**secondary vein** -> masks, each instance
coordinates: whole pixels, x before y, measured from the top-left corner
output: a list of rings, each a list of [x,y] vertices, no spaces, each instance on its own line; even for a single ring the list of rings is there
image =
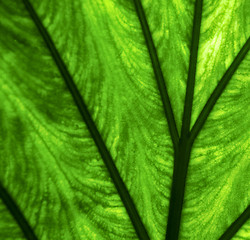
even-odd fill
[[[167,119],[168,124],[171,137],[173,143],[174,149],[176,152],[178,149],[178,144],[179,138],[175,120],[172,108],[169,97],[167,91],[164,79],[160,65],[157,53],[152,37],[146,17],[140,0],[134,0],[136,11],[141,24],[142,29],[151,60],[154,71],[155,76],[158,86],[162,101],[164,109],[165,115]]]
[[[232,239],[232,238],[238,231],[243,225],[250,217],[250,207],[248,204],[248,206],[244,211],[229,227],[219,239],[220,240],[228,240]]]
[[[196,68],[197,62],[198,48],[199,44],[200,30],[202,13],[202,9],[203,1],[201,0],[200,1],[196,1],[194,17],[193,24],[192,40],[191,45],[190,54],[189,69],[187,83],[185,100],[183,117],[182,124],[181,137],[188,134],[189,132],[191,117],[193,98],[195,82]]]
[[[38,240],[38,239],[33,231],[31,227],[27,221],[25,217],[15,202],[7,191],[0,182],[0,198],[6,206],[20,227],[25,237],[29,240]]]
[[[190,53],[190,60],[188,77],[187,84],[185,101],[183,119],[182,124],[181,137],[179,141],[179,151],[175,153],[174,164],[173,178],[171,192],[169,208],[167,228],[166,237],[167,240],[178,240],[181,218],[184,198],[186,179],[187,173],[190,157],[191,152],[192,144],[189,140],[189,132],[191,116],[195,79],[197,58],[199,41],[200,29],[202,13],[203,0],[196,0],[195,5],[193,22],[193,26],[192,39]]]
[[[221,95],[232,77],[234,73],[238,68],[240,64],[243,60],[247,54],[250,48],[250,38],[248,38],[248,39],[241,49],[240,51],[222,78],[209,98],[203,109],[197,119],[194,125],[191,130],[190,137],[191,141],[193,142],[202,128],[205,122],[213,108],[216,103],[218,99]]]
[[[113,181],[116,188],[127,211],[132,223],[139,238],[143,240],[150,240],[147,232],[138,213],[134,203],[119,173],[109,152],[89,112],[86,105],[83,100],[81,95],[76,86],[67,68],[53,42],[49,34],[43,25],[34,9],[28,0],[23,0],[24,3],[30,15],[37,27],[47,46],[50,51],[53,58],[68,88],[71,93],[80,113],[84,120],[92,136]]]

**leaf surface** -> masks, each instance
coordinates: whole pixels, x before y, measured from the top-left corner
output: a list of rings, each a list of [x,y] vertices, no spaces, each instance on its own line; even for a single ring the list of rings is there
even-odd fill
[[[0,181],[20,210],[38,239],[138,239],[137,232],[114,184],[99,149],[74,100],[55,61],[53,50],[49,49],[23,1],[0,0],[0,103]],[[152,54],[145,41],[145,34],[139,20],[134,1],[116,0],[79,1],[33,0],[31,3],[40,21],[47,31],[79,91],[96,126],[127,188],[150,239],[165,239],[175,154],[169,127],[151,58]],[[249,75],[250,57],[248,53],[218,100],[193,144],[187,176],[179,239],[218,239],[246,208],[250,201],[249,132]],[[207,1],[203,2],[201,28],[191,121],[192,128],[210,95],[250,35],[249,11],[250,7],[248,1]],[[193,27],[194,1],[159,1],[144,0],[142,5],[164,79],[179,134],[181,130]],[[4,204],[0,201],[0,239],[26,239],[22,230]],[[237,233],[233,239],[249,239],[249,220]]]

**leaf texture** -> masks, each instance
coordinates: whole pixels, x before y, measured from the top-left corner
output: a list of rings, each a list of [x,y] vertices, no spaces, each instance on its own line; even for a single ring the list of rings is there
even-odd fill
[[[39,240],[62,239],[96,240],[107,239],[135,239],[139,238],[92,136],[78,109],[49,49],[22,1],[0,0],[0,181],[18,206]],[[143,30],[133,1],[122,0],[70,1],[45,0],[41,1],[30,0],[41,22],[48,32],[80,93],[95,124],[126,186],[151,240],[165,239],[175,153],[161,95],[157,84],[157,80]],[[218,100],[193,144],[188,169],[180,228],[179,239],[218,239],[250,203],[249,128],[249,75],[250,57],[248,53]],[[250,35],[249,2],[245,0],[228,0],[218,1],[204,0],[191,121],[192,128],[210,95]],[[141,2],[169,97],[178,133],[181,133],[182,121],[188,73],[195,1],[170,0],[145,0]],[[0,201],[0,240],[25,239],[22,231],[4,204]],[[249,238],[249,221],[233,236],[235,240]]]

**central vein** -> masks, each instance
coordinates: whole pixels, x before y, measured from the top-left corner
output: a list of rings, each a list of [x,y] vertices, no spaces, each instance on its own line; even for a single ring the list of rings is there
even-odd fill
[[[175,152],[174,167],[173,178],[170,201],[168,219],[166,238],[168,240],[177,240],[178,238],[180,226],[182,212],[185,188],[186,179],[190,156],[192,146],[192,142],[189,137],[190,133],[190,127],[192,108],[195,80],[197,59],[199,42],[200,30],[202,12],[202,8],[203,0],[196,0],[193,24],[192,40],[191,44],[190,57],[189,68],[186,91],[184,110],[182,123],[181,136],[179,143],[178,151]]]

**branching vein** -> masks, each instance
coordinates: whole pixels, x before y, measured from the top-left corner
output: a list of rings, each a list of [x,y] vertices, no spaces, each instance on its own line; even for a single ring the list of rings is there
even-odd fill
[[[226,72],[209,98],[203,109],[197,119],[191,131],[190,136],[191,141],[193,142],[202,128],[208,116],[212,110],[218,99],[221,95],[224,90],[232,77],[234,73],[238,68],[240,64],[243,60],[247,54],[250,48],[250,38],[248,38],[248,39]]]
[[[195,7],[193,22],[192,43],[191,41],[190,57],[189,70],[187,84],[185,101],[183,119],[182,124],[181,137],[179,141],[179,151],[175,153],[173,178],[169,208],[167,229],[166,238],[168,240],[178,240],[181,218],[184,198],[186,179],[190,156],[192,145],[189,139],[189,132],[191,116],[192,108],[193,97],[195,82],[196,67],[198,50],[200,30],[202,11],[203,0],[196,0]]]

